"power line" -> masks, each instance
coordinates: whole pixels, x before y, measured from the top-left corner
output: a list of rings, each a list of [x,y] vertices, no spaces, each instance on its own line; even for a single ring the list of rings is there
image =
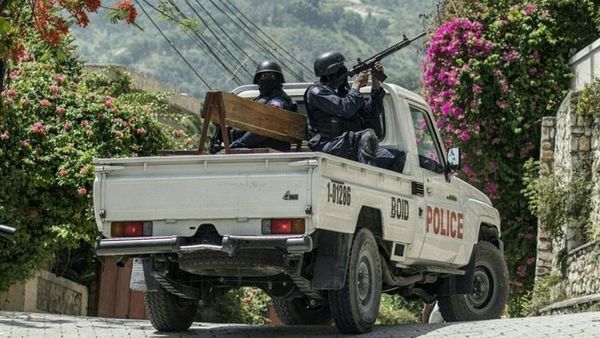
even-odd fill
[[[147,12],[139,1],[135,0],[135,1],[155,28],[157,29],[164,39],[168,42],[171,47],[194,73],[209,90],[214,90],[202,77],[180,52],[166,35],[162,31]]]
[[[298,64],[309,72],[309,74],[313,72],[310,68],[305,65],[291,54],[267,34],[257,25],[251,20],[238,8],[229,0],[226,0],[227,3],[248,22],[260,33],[265,36],[268,40],[276,46],[284,53],[290,58]]]
[[[209,0],[210,3],[228,18],[231,22],[254,42],[258,46],[264,51],[270,55],[277,60],[281,59],[275,55],[269,48],[265,46],[259,41],[255,38],[253,34],[249,32],[250,28],[246,26],[247,28],[242,27],[239,23],[226,12],[218,5],[216,4],[214,0]],[[300,81],[304,81],[303,77],[296,72],[291,68],[284,63],[282,63],[282,67],[287,69],[290,73]],[[241,23],[244,24],[244,22]]]
[[[200,15],[188,0],[185,0],[186,3],[198,18],[203,25],[207,27],[210,33],[214,36],[217,41],[224,49],[225,53],[231,57],[237,65],[237,66],[241,66],[241,70],[242,68],[246,73],[248,75],[252,78],[253,76],[242,64],[231,52],[227,46],[224,43],[218,36],[214,30],[212,28]],[[174,1],[170,0],[171,4],[172,3]]]
[[[246,58],[250,60],[256,65],[258,64],[256,60],[254,60],[251,56],[247,54],[245,50],[241,47],[238,44],[223,28],[215,19],[209,11],[197,0],[194,1],[200,6],[200,7],[203,11],[213,22],[219,29],[231,42],[238,50],[246,56]]]
[[[226,72],[233,77],[236,82],[241,86],[242,82],[228,66],[219,58],[206,40],[207,40],[205,36],[197,30],[192,30],[192,33],[200,40],[202,44],[208,51],[216,60]],[[145,0],[144,0],[149,6],[159,13],[175,21],[179,22],[179,20],[175,19],[171,16],[151,5]],[[186,15],[171,1],[169,1],[173,7],[184,19],[188,19]]]

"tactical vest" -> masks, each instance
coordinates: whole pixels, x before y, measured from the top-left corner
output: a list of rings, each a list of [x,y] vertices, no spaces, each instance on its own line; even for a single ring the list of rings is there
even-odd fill
[[[342,134],[347,131],[358,131],[362,129],[362,125],[360,117],[358,113],[349,119],[336,116],[330,115],[321,110],[313,104],[309,104],[307,99],[309,91],[314,87],[320,84],[316,84],[308,87],[304,94],[304,100],[307,112],[308,120],[308,128],[309,140],[318,137],[320,134],[320,140],[316,141],[319,142],[328,141]],[[308,142],[312,144],[316,142]]]

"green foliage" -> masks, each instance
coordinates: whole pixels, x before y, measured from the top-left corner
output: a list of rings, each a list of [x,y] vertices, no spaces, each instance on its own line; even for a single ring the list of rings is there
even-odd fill
[[[16,245],[0,244],[0,289],[6,289],[11,283],[29,276],[32,270],[51,260],[55,252],[82,245],[89,247],[97,234],[93,216],[92,197],[94,170],[92,159],[98,157],[146,156],[155,154],[171,144],[163,127],[153,117],[164,108],[160,96],[147,95],[141,99],[131,96],[130,80],[124,74],[112,80],[101,74],[81,75],[81,62],[70,54],[68,42],[58,49],[49,48],[34,37],[28,37],[29,59],[16,65],[10,72],[10,82],[3,93],[0,110],[0,221],[17,228]]]
[[[270,297],[260,289],[248,287],[234,289],[227,292],[213,303],[200,308],[201,312],[202,320],[207,322],[228,323],[237,323],[261,325],[268,324],[269,322],[267,310],[270,303]]]
[[[537,315],[539,310],[553,303],[561,301],[567,298],[564,288],[561,283],[563,278],[560,274],[551,274],[537,281],[534,286],[533,290],[529,291],[523,298],[524,301],[521,314],[522,316]]]
[[[400,324],[419,323],[420,321],[421,311],[423,306],[422,302],[408,302],[403,297],[396,295],[391,295],[383,294],[381,300],[379,314],[377,318],[376,324],[393,325]]]
[[[554,114],[569,85],[570,69],[566,60],[571,53],[596,38],[599,31],[592,18],[597,13],[584,10],[580,2],[544,0],[517,1],[513,0],[485,1],[448,0],[442,3],[440,23],[432,37],[425,65],[426,98],[436,113],[446,139],[464,149],[466,156],[462,176],[487,194],[502,215],[503,237],[511,282],[510,314],[518,315],[524,302],[522,298],[533,285],[535,254],[535,238],[536,220],[529,211],[525,193],[534,194],[535,189],[548,192],[543,198],[564,198],[556,188],[558,178],[533,184],[528,191],[523,180],[526,160],[539,156],[539,117]],[[558,231],[559,216],[542,199],[531,206],[532,210],[548,215],[551,228]],[[568,201],[570,208],[567,217],[580,212]]]

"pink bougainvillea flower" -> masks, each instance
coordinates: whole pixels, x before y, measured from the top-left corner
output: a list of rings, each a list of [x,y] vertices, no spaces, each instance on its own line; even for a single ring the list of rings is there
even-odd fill
[[[55,81],[60,82],[64,82],[65,80],[65,76],[61,75],[56,75],[54,78]]]
[[[83,119],[80,123],[80,126],[85,127],[87,127],[89,125],[89,121],[84,119],[84,121]]]
[[[475,94],[480,94],[482,93],[482,89],[479,85],[475,84],[473,84],[472,87],[472,92]]]
[[[497,101],[497,105],[499,108],[504,110],[509,108],[509,103],[503,100],[498,102]]]
[[[522,282],[520,282],[516,280],[511,280],[509,283],[510,285],[518,287],[522,287],[523,286]]]
[[[61,168],[58,173],[59,176],[63,177],[68,175],[69,171],[69,170],[65,168]]]
[[[143,128],[138,128],[136,131],[137,134],[141,136],[145,135],[148,132],[144,129],[146,128],[141,127]]]
[[[40,122],[35,122],[31,128],[31,132],[34,134],[41,136],[43,136],[47,134],[47,130],[45,126]]]
[[[525,265],[521,265],[517,267],[516,274],[521,277],[525,277],[526,276],[527,268]]]
[[[460,131],[459,138],[463,141],[467,141],[471,138],[470,137],[469,133],[465,130],[464,129],[461,133]]]
[[[30,146],[29,142],[26,140],[20,140],[19,143],[21,147],[25,148],[29,148]]]
[[[22,74],[22,70],[19,68],[17,68],[9,73],[9,76],[11,80],[15,80]]]
[[[79,196],[83,197],[87,195],[87,189],[83,187],[79,187],[77,191]]]
[[[532,74],[536,74],[538,71],[537,67],[531,67],[528,69],[528,73]]]
[[[16,91],[14,88],[9,88],[5,90],[4,95],[8,97],[12,97],[16,95],[17,92]]]
[[[523,10],[523,12],[527,15],[532,15],[537,9],[537,7],[533,4],[529,3],[531,4],[527,4]]]
[[[52,85],[48,87],[49,91],[53,94],[57,94],[61,92],[62,90],[62,88],[58,86],[54,85]]]
[[[502,80],[501,82],[500,80],[500,86],[502,93],[507,94],[509,91],[509,86],[506,80]]]
[[[51,106],[51,102],[47,99],[43,99],[39,101],[39,104],[44,107],[48,107]]]
[[[4,131],[1,135],[0,133],[0,140],[1,140],[5,141],[10,139],[10,133],[8,131]]]
[[[72,127],[71,123],[67,122],[66,121],[63,125],[63,129],[66,131],[70,130]]]
[[[535,257],[529,257],[526,262],[527,262],[527,265],[533,265],[535,263],[536,259]]]
[[[496,137],[494,139],[493,138],[491,142],[493,146],[494,145],[500,144],[501,141],[500,138]]]
[[[64,113],[65,109],[63,106],[59,106],[56,108],[56,112],[58,115],[62,115]]]
[[[108,96],[107,95],[104,99],[104,103],[107,108],[111,108],[113,105],[112,97]]]

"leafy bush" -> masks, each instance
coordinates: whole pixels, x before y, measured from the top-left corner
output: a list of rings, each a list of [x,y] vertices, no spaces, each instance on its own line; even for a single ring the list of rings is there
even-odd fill
[[[10,70],[8,85],[1,95],[0,116],[0,221],[17,228],[16,245],[0,244],[0,289],[5,289],[13,282],[28,277],[33,269],[50,260],[57,249],[78,247],[82,242],[90,245],[96,235],[92,206],[92,187],[94,176],[93,157],[143,156],[156,154],[159,150],[170,146],[165,127],[159,124],[153,116],[165,108],[160,97],[149,94],[133,97],[129,79],[121,76],[114,81],[107,80],[100,75],[81,76],[81,62],[72,56],[70,45],[66,42],[59,48],[49,48],[35,37],[29,36],[27,58]]]
[[[400,296],[384,294],[381,299],[379,313],[376,324],[382,324],[393,325],[400,324],[419,323],[422,309],[422,302],[409,302]]]
[[[222,297],[218,297],[215,302],[207,305],[200,308],[202,320],[207,322],[230,323],[237,323],[261,325],[269,323],[268,313],[267,313],[270,302],[270,297],[260,289],[247,287],[227,291]]]
[[[566,60],[572,48],[581,46],[597,36],[597,27],[593,24],[592,13],[587,13],[573,1],[516,0],[478,1],[447,0],[442,8],[441,19],[430,40],[424,65],[424,96],[433,109],[448,145],[457,145],[464,149],[464,167],[460,176],[484,191],[499,209],[502,219],[505,248],[511,280],[511,314],[518,316],[522,302],[518,299],[533,285],[534,268],[529,268],[535,261],[535,240],[536,219],[527,211],[527,199],[522,195],[524,164],[528,158],[537,158],[539,150],[539,121],[541,116],[554,114],[569,85],[570,71]],[[578,15],[577,33],[565,27],[565,19]]]

